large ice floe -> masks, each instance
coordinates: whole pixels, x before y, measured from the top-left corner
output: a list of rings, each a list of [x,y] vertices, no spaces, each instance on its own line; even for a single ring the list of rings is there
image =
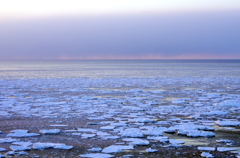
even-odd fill
[[[60,149],[68,149],[66,150],[71,149],[74,147],[72,146],[67,145],[60,143],[42,143],[38,142],[40,143],[34,143],[32,146],[33,149],[36,149],[41,150],[49,148]]]
[[[28,130],[12,130],[11,133],[8,134],[7,137],[27,137],[38,136],[41,134],[35,133],[28,133]]]
[[[129,78],[100,78],[26,79],[0,80],[0,115],[3,121],[9,122],[10,124],[3,124],[0,133],[0,154],[4,156],[10,155],[19,156],[19,154],[28,154],[32,157],[52,157],[56,156],[56,150],[67,156],[65,157],[129,157],[133,156],[146,157],[160,157],[166,153],[165,157],[195,157],[213,157],[219,154],[224,156],[235,155],[239,155],[240,127],[240,119],[239,115],[240,111],[240,78],[203,78],[199,77],[165,78],[158,77],[154,78],[139,78],[131,77]],[[175,152],[175,155],[167,155]]]

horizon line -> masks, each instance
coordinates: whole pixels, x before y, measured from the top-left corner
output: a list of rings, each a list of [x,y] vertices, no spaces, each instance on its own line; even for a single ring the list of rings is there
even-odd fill
[[[209,58],[210,59],[203,58],[197,59],[195,58],[191,59],[187,58],[183,59],[185,58],[181,59],[173,59],[175,58],[171,59],[150,59],[146,58],[146,59],[141,58],[137,59],[138,58],[134,59],[113,59],[115,58],[111,59],[108,58],[104,59],[94,59],[88,58],[90,59],[0,59],[0,61],[70,61],[85,60],[240,60],[240,58],[223,58],[225,59],[221,58],[215,58],[217,59],[213,58],[215,59]]]

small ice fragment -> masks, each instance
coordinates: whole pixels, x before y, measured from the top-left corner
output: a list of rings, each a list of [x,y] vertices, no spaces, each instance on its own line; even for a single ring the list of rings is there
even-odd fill
[[[69,133],[72,132],[78,132],[78,130],[64,130],[63,132]]]
[[[51,129],[47,130],[43,129],[44,130],[40,130],[40,133],[45,134],[56,134],[60,133],[60,129]]]
[[[155,122],[155,120],[147,118],[138,118],[136,119],[133,120],[140,123],[148,123]]]
[[[58,143],[60,144],[56,143],[55,143],[53,148],[56,149],[61,149],[68,150],[73,148],[73,146],[65,145],[66,144],[62,144]]]
[[[130,144],[135,146],[136,145],[149,145],[149,141],[143,139],[135,138],[127,138],[123,139],[123,141],[127,141],[132,142]]]
[[[175,147],[176,148],[183,147],[183,145],[177,144],[170,144],[169,147]]]
[[[173,139],[169,139],[169,142],[172,144],[184,144],[185,142],[181,140]]]
[[[0,152],[5,151],[7,150],[4,148],[0,148]]]
[[[14,142],[19,141],[18,139],[6,138],[0,138],[0,143],[10,143]]]
[[[217,104],[217,106],[230,107],[240,107],[240,101],[238,100],[226,100],[222,102]]]
[[[126,122],[120,122],[116,123],[112,123],[111,125],[116,127],[127,126]]]
[[[73,133],[71,134],[75,136],[79,136],[83,133]]]
[[[166,121],[159,121],[156,123],[154,124],[161,125],[170,125],[170,123]]]
[[[14,151],[10,151],[5,154],[6,155],[14,155],[16,153]]]
[[[176,131],[176,129],[170,127],[170,128],[167,129],[163,132],[170,134],[174,134]]]
[[[227,151],[231,151],[238,150],[238,148],[234,148],[224,147],[218,147],[217,150],[221,152]]]
[[[240,122],[232,121],[217,121],[214,123],[224,127],[231,126],[232,127],[236,126],[240,126]]]
[[[79,156],[83,157],[94,158],[107,158],[114,157],[114,155],[108,154],[99,153],[96,153],[92,154],[82,154]]]
[[[216,130],[212,127],[206,126],[198,126],[199,131],[200,130],[209,131],[213,131]]]
[[[193,131],[189,131],[187,134],[188,137],[214,137],[215,135],[215,133],[206,131],[202,131],[192,130]]]
[[[209,112],[201,113],[201,115],[206,116],[219,115],[225,115],[230,114],[228,112],[218,111],[213,111]]]
[[[85,133],[81,135],[83,138],[90,138],[96,136],[96,134],[89,134]]]
[[[92,122],[88,122],[87,125],[98,125],[98,123]]]
[[[10,150],[17,151],[30,150],[31,148],[30,147],[22,146],[11,145],[10,147],[12,149]]]
[[[145,135],[154,136],[162,136],[164,131],[168,129],[164,127],[159,127],[157,128],[155,127],[150,129],[149,130],[144,132]]]
[[[57,124],[53,124],[55,125],[51,125],[49,126],[56,127],[65,127],[69,125]]]
[[[116,127],[114,126],[104,126],[99,128],[102,130],[112,130]]]
[[[229,127],[225,127],[225,129],[230,130],[236,129],[237,128]]]
[[[134,137],[132,138],[139,137],[144,137],[143,133],[140,129],[134,128],[129,128],[125,130],[124,130],[122,134],[122,137]]]
[[[98,133],[97,131],[97,135],[102,136],[110,136],[110,134],[108,133],[99,131]]]
[[[144,151],[151,153],[156,152],[159,150],[149,148]]]
[[[209,151],[214,151],[215,149],[215,147],[198,147],[198,150]]]
[[[118,139],[120,137],[116,136],[102,136],[100,137],[104,140],[113,139]]]
[[[33,149],[37,149],[40,150],[50,148],[54,146],[53,143],[34,143],[32,147]]]
[[[0,152],[0,158],[5,158],[5,155],[2,155]]]
[[[167,136],[156,137],[152,137],[148,136],[147,139],[154,140],[162,142],[169,142],[169,140]]]
[[[87,151],[96,152],[101,152],[102,150],[102,148],[98,147],[96,148],[87,149],[89,150]]]
[[[219,139],[221,140],[216,140],[216,142],[223,143],[231,143],[232,141],[233,140],[229,140]]]
[[[80,128],[78,128],[78,131],[81,132],[87,132],[96,133],[98,131],[94,129]]]
[[[12,144],[14,145],[18,145],[27,147],[33,144],[30,142],[13,142]]]
[[[172,103],[177,104],[182,104],[186,102],[184,101],[190,101],[190,99],[188,98],[182,98],[173,100],[172,99]]]
[[[215,157],[213,155],[207,152],[204,152],[200,155],[203,157],[210,158]]]
[[[18,153],[18,155],[29,155],[27,152],[21,151],[16,153]]]
[[[102,150],[103,153],[112,153],[123,152],[123,150],[135,149],[132,147],[134,146],[128,145],[130,146],[120,145],[112,145],[108,147],[107,147]]]

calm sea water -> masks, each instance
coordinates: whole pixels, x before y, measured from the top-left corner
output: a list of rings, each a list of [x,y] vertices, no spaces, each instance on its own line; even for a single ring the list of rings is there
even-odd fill
[[[54,61],[0,61],[0,79],[17,79],[40,78],[80,78],[84,77],[89,78],[109,78],[144,77],[177,77],[175,78],[184,77],[240,77],[240,60],[68,60],[60,61],[62,60]]]

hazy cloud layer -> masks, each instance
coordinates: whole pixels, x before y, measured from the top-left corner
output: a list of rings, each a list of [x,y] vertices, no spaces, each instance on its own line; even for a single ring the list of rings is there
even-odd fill
[[[48,18],[2,22],[0,28],[0,59],[15,59],[19,58],[26,59],[45,59],[68,58],[161,58],[186,58],[190,57],[211,58],[240,58],[240,11],[218,11],[213,12],[206,12],[166,13],[152,14],[150,13],[130,15],[118,15],[78,17],[62,17]]]

